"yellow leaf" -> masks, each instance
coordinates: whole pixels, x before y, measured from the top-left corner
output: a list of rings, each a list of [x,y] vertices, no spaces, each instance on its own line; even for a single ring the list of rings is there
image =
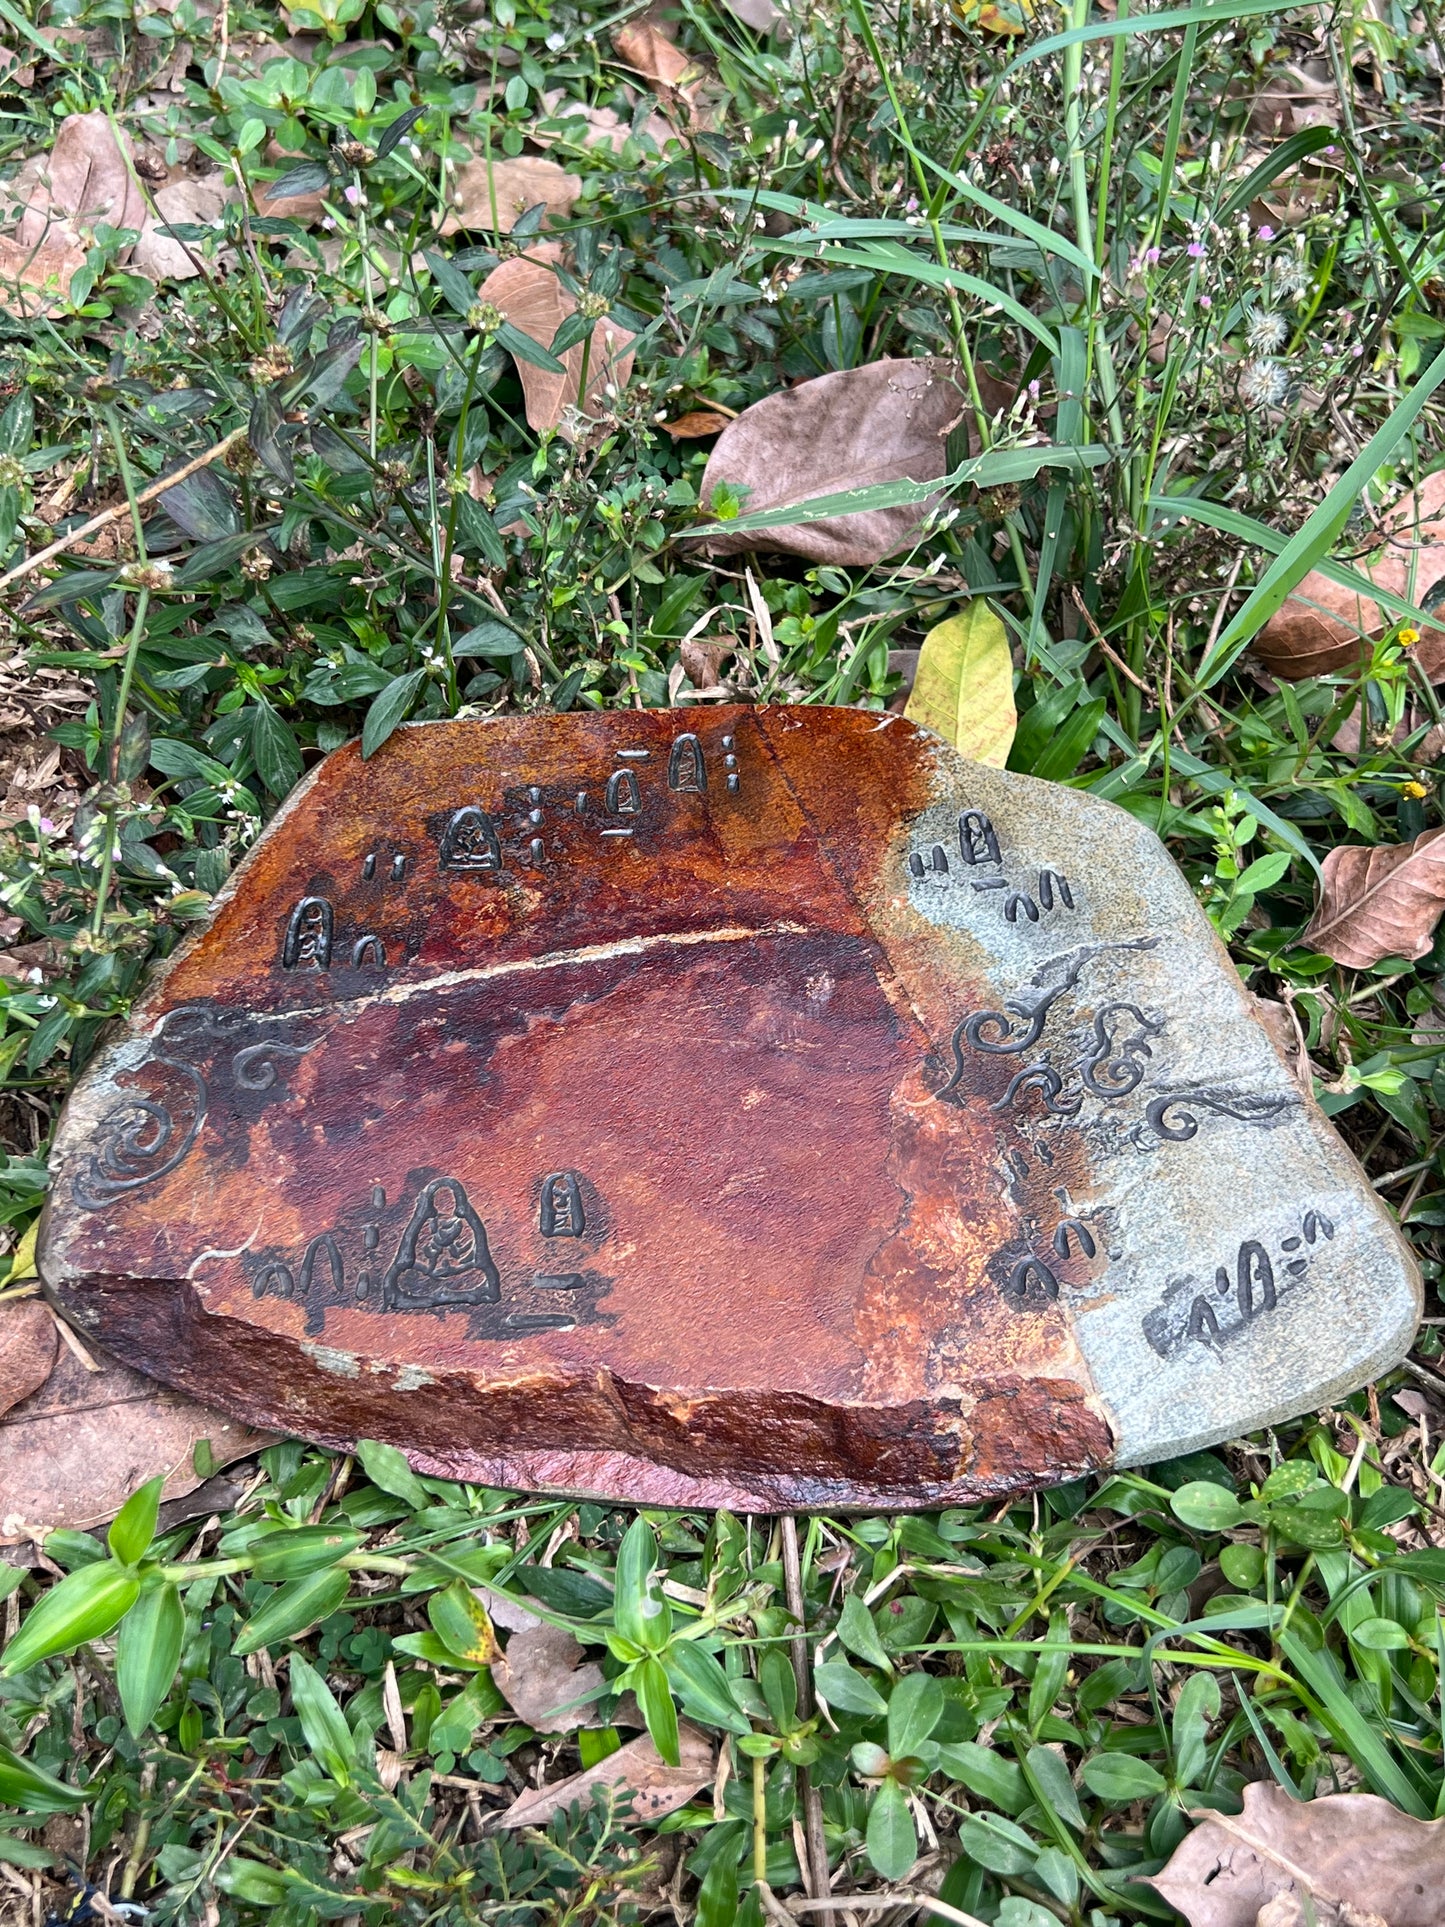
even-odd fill
[[[37,1215],[23,1235],[14,1254],[9,1274],[5,1281],[6,1285],[17,1284],[24,1280],[38,1276],[35,1257],[40,1219]]]
[[[983,597],[975,597],[963,612],[930,630],[921,649],[914,685],[904,713],[909,720],[935,731],[969,759],[1002,768],[1006,763],[1017,725],[1013,688],[1013,666],[1005,627]]]

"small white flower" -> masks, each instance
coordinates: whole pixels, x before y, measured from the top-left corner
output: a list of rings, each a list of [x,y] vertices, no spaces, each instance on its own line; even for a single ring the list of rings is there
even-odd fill
[[[1247,341],[1252,352],[1257,355],[1266,356],[1275,352],[1284,345],[1288,331],[1284,318],[1279,314],[1263,310],[1255,310],[1250,314],[1247,327]]]
[[[1279,405],[1287,393],[1288,381],[1285,371],[1277,362],[1261,357],[1245,361],[1240,375],[1238,391],[1242,402],[1249,408],[1266,408]]]

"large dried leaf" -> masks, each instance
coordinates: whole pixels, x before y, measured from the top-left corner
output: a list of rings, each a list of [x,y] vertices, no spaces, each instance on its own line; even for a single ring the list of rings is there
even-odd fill
[[[180,179],[159,188],[154,195],[157,214],[147,216],[130,262],[135,272],[155,281],[190,279],[202,272],[195,259],[201,251],[193,245],[189,249],[160,230],[168,225],[214,224],[234,191],[219,169],[205,175]]]
[[[1301,940],[1350,968],[1369,968],[1387,955],[1415,959],[1428,952],[1445,900],[1445,848],[1439,841],[1445,831],[1437,828],[1425,832],[1408,844],[1379,847],[1339,846],[1324,857],[1319,902]]]
[[[1255,639],[1254,652],[1274,676],[1291,681],[1349,669],[1358,664],[1372,643],[1398,620],[1392,613],[1312,570]],[[1423,607],[1431,593],[1445,578],[1445,473],[1428,476],[1419,489],[1404,496],[1386,519],[1386,541],[1375,555],[1352,564],[1379,587]],[[1445,625],[1425,630],[1414,654],[1431,681],[1445,677]]]
[[[563,321],[575,311],[576,302],[543,260],[534,256],[518,256],[499,265],[480,283],[478,301],[494,304],[506,319],[532,339],[548,349]],[[515,362],[524,392],[527,421],[536,430],[557,428],[568,441],[577,439],[576,417],[585,343],[577,342],[560,356],[566,374],[557,374],[517,357]],[[606,317],[594,324],[589,349],[585,413],[595,412],[606,398],[604,391],[609,385],[619,392],[625,386],[632,369],[631,334]]]
[[[37,1298],[0,1307],[0,1415],[38,1390],[49,1376],[55,1361],[59,1341],[54,1317],[47,1306]]]
[[[500,1825],[508,1829],[545,1826],[552,1816],[579,1801],[586,1810],[599,1787],[625,1787],[633,1791],[632,1811],[638,1820],[650,1824],[679,1808],[714,1777],[712,1748],[707,1736],[684,1720],[679,1725],[680,1765],[674,1768],[665,1764],[648,1734],[637,1738],[582,1773],[524,1792],[501,1817]]]
[[[58,228],[39,246],[23,244],[11,237],[0,236],[0,308],[18,318],[37,318],[62,314],[72,279],[85,262],[85,250],[78,240]]]
[[[1004,769],[1017,727],[1012,658],[1005,626],[982,597],[975,597],[962,613],[943,622],[927,633],[918,659],[913,688],[903,714],[910,720],[935,731],[969,759]]]
[[[707,463],[700,492],[706,508],[719,482],[749,489],[744,509],[749,514],[786,507],[835,493],[900,480],[922,483],[942,478],[947,471],[946,443],[964,408],[954,364],[938,357],[884,360],[823,376],[764,398],[743,411],[723,432]],[[872,565],[907,542],[941,496],[927,502],[842,515],[808,523],[708,537],[708,546],[717,555],[759,549],[798,554],[823,563]]]
[[[578,1726],[596,1724],[595,1706],[592,1699],[605,1685],[601,1666],[595,1662],[585,1662],[581,1644],[566,1628],[539,1623],[513,1633],[504,1652],[492,1665],[492,1678],[518,1717],[540,1732],[570,1732]]]
[[[1245,1786],[1243,1812],[1234,1818],[1208,1813],[1149,1883],[1194,1927],[1256,1927],[1257,1921],[1288,1922],[1290,1900],[1299,1904],[1295,1919],[1307,1921],[1306,1898],[1320,1927],[1377,1919],[1393,1927],[1440,1927],[1445,1889],[1445,1820],[1419,1822],[1373,1794],[1341,1794],[1299,1803],[1273,1783],[1255,1782]]]
[[[16,239],[25,247],[39,246],[60,227],[69,237],[89,233],[101,220],[114,227],[140,229],[147,213],[145,199],[132,173],[128,146],[123,150],[104,112],[71,115],[64,120],[48,157],[27,163],[14,182],[13,195],[23,208]]]
[[[0,1418],[0,1545],[36,1539],[59,1527],[88,1528],[111,1519],[135,1488],[160,1472],[167,1475],[163,1496],[170,1500],[191,1491],[202,1481],[194,1466],[194,1447],[203,1439],[209,1442],[211,1464],[224,1465],[270,1442],[265,1435],[158,1385],[97,1352],[98,1371],[90,1372],[68,1347],[62,1347],[46,1383]]]
[[[529,137],[535,145],[546,147],[562,137],[588,148],[606,146],[616,153],[620,152],[633,131],[630,119],[625,119],[610,107],[592,105],[567,98],[563,89],[557,88],[542,94],[545,121],[530,130]],[[665,119],[655,113],[648,116],[640,131],[660,148],[670,139],[676,138],[674,130]]]
[[[544,204],[551,219],[567,219],[581,192],[581,179],[551,160],[526,156],[515,159],[475,157],[454,178],[451,193],[452,207],[441,230],[444,235],[463,229],[510,233],[517,220],[533,206]]]
[[[679,48],[662,26],[644,15],[614,29],[612,39],[617,58],[639,75],[655,90],[670,120],[701,131],[712,127],[716,121],[713,79],[709,71],[691,56]]]

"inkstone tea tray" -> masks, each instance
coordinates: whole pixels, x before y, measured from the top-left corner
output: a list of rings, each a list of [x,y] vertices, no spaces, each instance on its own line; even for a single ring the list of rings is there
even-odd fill
[[[1088,794],[973,765],[903,719],[842,709],[738,708],[434,723],[403,729],[367,764],[354,745],[332,754],[293,795],[186,946],[74,1091],[60,1130],[39,1265],[67,1316],[128,1364],[255,1424],[339,1446],[378,1437],[437,1475],[670,1506],[897,1508],[974,1500],[1196,1448],[1334,1400],[1403,1356],[1418,1321],[1420,1284],[1408,1251],[1346,1149],[1289,1076],[1188,887],[1150,831]]]

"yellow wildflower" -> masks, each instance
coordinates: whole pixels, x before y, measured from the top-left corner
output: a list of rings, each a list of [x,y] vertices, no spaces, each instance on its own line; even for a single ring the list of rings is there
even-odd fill
[[[1402,647],[1408,648],[1418,643],[1420,639],[1420,632],[1411,625],[1401,628],[1398,634],[1398,641]]]
[[[1414,800],[1424,799],[1429,793],[1428,786],[1418,781],[1412,780],[1402,784],[1401,793],[1404,797]]]

